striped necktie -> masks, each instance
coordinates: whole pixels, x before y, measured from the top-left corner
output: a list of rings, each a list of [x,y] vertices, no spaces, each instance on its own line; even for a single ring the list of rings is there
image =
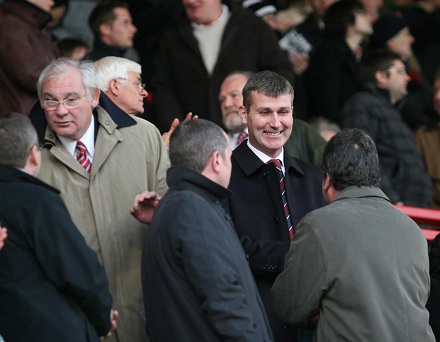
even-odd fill
[[[75,149],[76,157],[78,161],[88,173],[90,173],[92,164],[87,154],[87,150],[85,145],[81,141],[77,141],[76,147]]]
[[[294,237],[294,231],[292,222],[288,205],[287,200],[287,198],[285,188],[285,178],[282,169],[280,160],[276,159],[272,159],[267,163],[273,163],[276,167],[277,173],[278,175],[281,194],[282,201],[288,229],[289,231],[289,235],[291,239]]]

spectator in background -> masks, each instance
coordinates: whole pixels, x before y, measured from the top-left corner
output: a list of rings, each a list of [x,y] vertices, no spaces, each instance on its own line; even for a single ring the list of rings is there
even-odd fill
[[[433,204],[433,208],[440,209],[440,162],[439,158],[440,152],[440,68],[434,76],[433,93],[432,99],[434,110],[437,115],[432,117],[430,122],[420,127],[415,133],[415,139],[417,147],[423,161],[425,168],[431,179],[434,189]]]
[[[57,42],[57,46],[59,51],[59,57],[63,57],[76,60],[82,60],[86,58],[89,54],[90,48],[86,42],[81,39],[72,37],[73,38],[66,38],[62,39]]]
[[[38,99],[36,88],[38,77],[41,71],[56,55],[56,48],[52,42],[50,32],[44,28],[50,19],[50,11],[53,4],[53,0],[29,0],[25,1],[15,0],[6,0],[2,5],[3,16],[0,21],[0,116],[14,111],[28,115],[32,107]]]
[[[294,76],[289,62],[278,45],[277,39],[273,31],[260,19],[250,12],[239,7],[230,9],[219,0],[213,0],[198,2],[187,0],[182,0],[186,15],[163,35],[160,43],[153,75],[153,89],[154,121],[161,131],[168,129],[174,117],[182,119],[186,113],[192,112],[202,118],[208,119],[218,124],[222,123],[221,112],[217,97],[219,93],[221,83],[228,74],[235,70],[247,70],[255,72],[266,69],[280,73],[292,81]]]
[[[381,176],[381,187],[392,203],[398,203],[411,206],[426,207],[431,207],[433,190],[431,181],[425,171],[423,163],[417,150],[412,131],[402,120],[401,115],[393,105],[401,100],[407,93],[406,87],[409,80],[405,66],[398,55],[389,51],[379,50],[373,52],[367,56],[362,65],[362,79],[364,83],[364,89],[351,97],[346,103],[343,109],[344,117],[344,127],[357,127],[368,133],[375,142],[379,156]]]
[[[440,341],[440,233],[431,243],[429,249],[430,275],[431,282],[430,295],[426,306],[430,314],[429,322],[435,335],[436,341]]]
[[[142,73],[140,64],[121,57],[107,56],[95,62],[96,80],[98,88],[106,94],[109,98],[113,102],[126,113],[132,115],[142,114],[144,111],[144,99],[148,94],[145,89],[145,85],[142,81],[141,73]]]
[[[408,74],[410,78],[407,87],[408,94],[395,104],[401,114],[403,119],[413,131],[420,126],[428,121],[428,116],[432,110],[432,94],[431,87],[428,86],[420,75],[411,66],[410,60],[414,60],[412,49],[414,38],[410,33],[409,28],[401,17],[391,14],[381,16],[374,24],[373,27],[374,32],[369,41],[369,47],[371,50],[378,49],[385,49],[398,54],[406,66]]]
[[[413,47],[414,52],[422,68],[422,74],[429,84],[433,83],[433,77],[436,71],[440,66],[440,35],[437,33],[440,32],[440,3],[436,0],[415,0],[412,5],[401,7],[399,10],[408,25],[411,33],[415,40]]]
[[[147,341],[143,308],[140,273],[141,253],[146,227],[130,215],[132,201],[139,192],[148,189],[163,195],[167,189],[165,176],[169,163],[167,150],[157,129],[147,121],[125,113],[96,88],[95,71],[92,63],[61,59],[53,62],[45,68],[39,78],[38,89],[41,108],[35,108],[35,112],[31,114],[42,142],[42,166],[39,177],[59,190],[74,221],[89,245],[98,255],[108,276],[110,290],[119,313],[117,337],[121,341]],[[40,124],[44,118],[46,125]]]
[[[365,38],[373,33],[371,20],[360,3],[354,0],[343,0],[335,3],[328,8],[324,17],[325,27],[325,38],[312,54],[309,66],[305,75],[304,83],[308,100],[309,117],[323,117],[339,125],[342,123],[342,108],[346,100],[360,88],[361,84],[359,74],[359,64],[362,53],[361,45]]]
[[[325,13],[328,7],[332,5],[337,0],[306,0],[305,3],[312,8],[312,12],[305,20],[305,21],[289,32],[280,40],[280,46],[289,54],[289,59],[292,64],[295,76],[294,84],[295,86],[295,116],[307,120],[309,115],[308,111],[306,91],[304,87],[303,74],[308,68],[310,60],[310,55],[316,47],[320,45],[325,30],[324,17]]]
[[[38,146],[38,137],[29,119],[21,114],[13,113],[0,118],[0,203],[0,220],[4,226],[8,227],[8,242],[0,256],[0,330],[6,341],[97,341],[99,336],[106,336],[114,327],[117,312],[111,310],[112,300],[109,292],[107,279],[95,253],[90,249],[72,221],[58,191],[37,179],[41,163],[41,153]],[[0,230],[0,236],[4,237],[4,231]]]
[[[95,61],[104,57],[109,56],[126,57],[127,50],[133,47],[133,43],[137,28],[133,25],[131,16],[127,3],[122,1],[113,1],[109,2],[98,3],[89,16],[89,25],[94,37],[94,44],[91,52],[89,56],[91,60]]]
[[[322,189],[327,205],[305,216],[300,222],[287,254],[284,270],[276,279],[272,289],[276,310],[282,319],[291,324],[301,326],[312,321],[316,324],[314,341],[370,341],[435,342],[429,322],[429,314],[425,307],[429,294],[429,264],[426,239],[416,223],[391,204],[388,198],[380,189],[380,175],[378,153],[373,140],[360,129],[348,129],[336,134],[327,144],[324,151],[322,165],[324,177]]]
[[[242,90],[252,73],[248,72],[234,72],[226,77],[222,83],[220,89],[219,99],[221,107],[223,120],[223,124],[227,131],[230,138],[230,143],[233,150],[248,137],[248,130],[240,116],[239,110],[243,103]],[[322,151],[325,144],[324,139],[320,137],[317,131],[307,123],[295,117],[293,125],[292,133],[284,146],[289,154],[295,157],[309,162],[315,164],[321,164]]]

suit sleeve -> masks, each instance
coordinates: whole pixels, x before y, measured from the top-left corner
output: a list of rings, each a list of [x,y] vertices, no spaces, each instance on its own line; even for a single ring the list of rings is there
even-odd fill
[[[62,293],[73,299],[78,306],[85,314],[100,336],[106,335],[111,328],[110,315],[112,300],[109,292],[107,278],[100,264],[96,255],[86,244],[85,240],[72,221],[64,204],[58,195],[42,195],[39,208],[34,208],[33,221],[33,242],[36,256],[46,275]]]
[[[286,257],[286,262],[284,271],[278,276],[273,285],[271,292],[273,297],[275,309],[281,319],[290,324],[298,326],[306,325],[310,321],[310,317],[319,312],[319,305],[320,299],[327,288],[326,269],[323,250],[311,226],[305,222],[301,222]]]

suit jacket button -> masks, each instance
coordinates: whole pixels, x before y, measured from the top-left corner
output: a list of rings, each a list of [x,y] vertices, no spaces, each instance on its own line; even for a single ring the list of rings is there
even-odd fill
[[[279,219],[276,217],[274,217],[273,220],[274,224],[278,224],[279,223]]]

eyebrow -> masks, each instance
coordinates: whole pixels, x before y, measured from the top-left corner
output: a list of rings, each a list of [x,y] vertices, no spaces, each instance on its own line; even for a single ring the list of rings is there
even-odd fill
[[[65,93],[64,98],[67,98],[73,96],[81,96],[76,92],[70,92],[66,94]],[[45,92],[43,95],[43,97],[48,97],[55,98],[57,97],[53,95],[53,94]]]

